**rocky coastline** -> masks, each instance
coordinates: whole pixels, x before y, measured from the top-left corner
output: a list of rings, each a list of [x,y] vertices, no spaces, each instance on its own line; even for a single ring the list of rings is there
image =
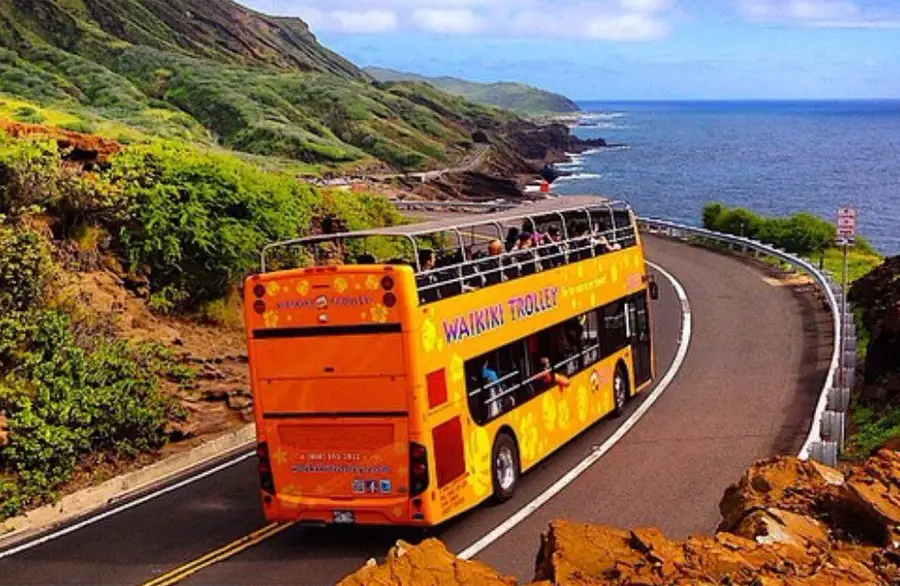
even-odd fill
[[[692,536],[683,540],[670,539],[657,528],[620,529],[565,520],[554,520],[537,542],[533,586],[705,585],[784,586],[815,585],[827,586],[900,584],[900,506],[895,496],[900,488],[900,453],[884,449],[861,466],[841,471],[789,457],[776,457],[756,462],[742,478],[726,490],[719,507],[723,519],[714,536]],[[417,545],[398,541],[381,564],[372,559],[362,569],[340,581],[339,586],[440,584],[446,586],[515,586],[521,583],[481,562],[461,560],[439,541],[430,537]]]

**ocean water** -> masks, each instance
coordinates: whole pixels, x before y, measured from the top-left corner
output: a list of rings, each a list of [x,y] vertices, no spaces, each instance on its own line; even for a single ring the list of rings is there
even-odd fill
[[[577,156],[559,167],[573,174],[554,183],[553,191],[560,194],[600,194],[630,201],[639,215],[662,217],[700,226],[701,207],[711,200],[734,206],[745,206],[767,215],[786,215],[805,210],[834,221],[838,206],[849,205],[859,208],[859,231],[885,254],[900,254],[900,101],[797,102],[588,102],[580,104],[587,114],[574,133],[584,138],[600,137],[624,147],[598,150]]]

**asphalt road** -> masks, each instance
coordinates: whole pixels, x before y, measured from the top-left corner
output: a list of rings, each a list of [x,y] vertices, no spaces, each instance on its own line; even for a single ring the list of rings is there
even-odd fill
[[[734,258],[651,237],[647,255],[682,282],[692,305],[694,331],[688,355],[677,378],[639,423],[595,465],[525,521],[484,550],[476,557],[526,581],[531,578],[541,532],[554,517],[625,526],[655,525],[674,536],[713,531],[718,522],[718,503],[723,491],[754,459],[780,453],[796,453],[804,440],[830,358],[831,331],[827,314],[808,297],[766,282],[757,268]],[[142,584],[266,526],[259,507],[253,459],[68,535],[0,561],[0,584]],[[291,527],[234,556],[189,575],[184,584],[332,584],[372,557],[382,556],[397,539],[417,540],[422,535],[389,529],[317,530]],[[433,532],[455,551],[462,551],[550,486],[614,432],[649,393],[632,403],[623,419],[602,421],[524,477],[516,497],[502,506],[484,506]],[[661,299],[652,306],[660,375],[668,369],[675,354],[681,318],[676,292],[660,277]]]

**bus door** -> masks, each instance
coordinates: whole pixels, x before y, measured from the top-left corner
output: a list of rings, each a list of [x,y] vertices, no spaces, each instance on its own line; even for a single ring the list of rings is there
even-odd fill
[[[646,292],[631,297],[627,305],[629,336],[633,351],[634,371],[634,384],[635,388],[639,387],[652,379],[651,333]]]

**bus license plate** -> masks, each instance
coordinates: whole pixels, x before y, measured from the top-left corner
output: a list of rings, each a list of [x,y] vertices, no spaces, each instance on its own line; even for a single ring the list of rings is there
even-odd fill
[[[334,511],[334,524],[351,524],[355,523],[355,517],[353,511]]]

